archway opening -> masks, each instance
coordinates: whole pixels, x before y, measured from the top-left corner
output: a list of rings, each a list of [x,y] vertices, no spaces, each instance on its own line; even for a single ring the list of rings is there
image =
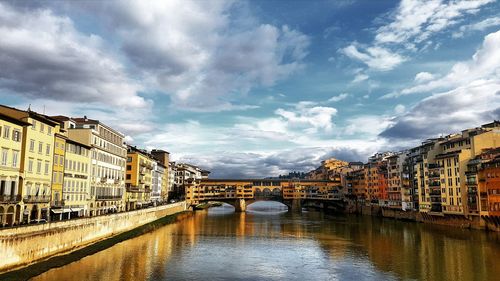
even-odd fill
[[[235,212],[235,207],[230,204],[223,202],[219,202],[223,204],[219,206],[214,206],[207,209],[208,214],[211,215],[222,215],[231,214]],[[218,203],[220,203],[217,201],[213,201]]]
[[[267,201],[257,201],[247,205],[246,211],[251,213],[266,214],[277,214],[284,213],[288,212],[289,208],[288,206],[280,202],[276,201],[269,201],[265,200]]]

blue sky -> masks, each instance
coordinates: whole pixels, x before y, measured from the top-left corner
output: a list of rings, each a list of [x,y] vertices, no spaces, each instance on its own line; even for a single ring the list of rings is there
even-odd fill
[[[455,132],[500,118],[500,3],[492,0],[462,1],[331,1],[82,1],[0,2],[0,102],[25,109],[30,104],[33,109],[49,114],[82,115],[101,120],[124,133],[129,143],[147,148],[161,148],[171,152],[173,160],[194,163],[212,171],[214,177],[259,177],[281,174],[293,170],[306,171],[316,167],[323,158],[334,157],[349,161],[365,161],[368,156],[377,151],[402,149],[417,144],[425,138]]]

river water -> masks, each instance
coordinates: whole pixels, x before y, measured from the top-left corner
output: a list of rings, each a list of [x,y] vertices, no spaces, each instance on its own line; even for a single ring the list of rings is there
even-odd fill
[[[263,202],[251,205],[246,213],[234,213],[231,207],[225,206],[186,215],[177,223],[165,226],[155,231],[118,244],[108,249],[60,268],[50,270],[32,279],[37,281],[60,280],[121,280],[125,281],[148,280],[154,281],[171,280],[417,280],[500,280],[500,238],[497,233],[449,228],[363,216],[334,216],[315,211],[305,211],[301,213],[287,213],[279,203]]]

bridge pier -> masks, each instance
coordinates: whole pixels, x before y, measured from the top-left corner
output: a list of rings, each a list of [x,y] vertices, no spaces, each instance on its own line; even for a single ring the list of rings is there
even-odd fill
[[[245,212],[246,210],[246,203],[245,199],[235,199],[235,205],[234,203],[235,211],[236,212]]]

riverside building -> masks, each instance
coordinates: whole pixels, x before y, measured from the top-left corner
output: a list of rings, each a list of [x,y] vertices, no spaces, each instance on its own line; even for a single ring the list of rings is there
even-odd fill
[[[21,193],[19,189],[20,174],[21,152],[23,145],[22,141],[24,128],[30,126],[30,123],[11,117],[0,112],[0,145],[1,149],[0,176],[0,226],[12,226],[20,221],[21,199]]]
[[[16,119],[32,125],[23,127],[22,136],[22,143],[20,159],[20,174],[18,190],[17,194],[22,195],[22,201],[16,204],[14,223],[24,223],[37,222],[41,220],[49,220],[49,212],[51,197],[52,174],[53,162],[53,153],[55,137],[54,134],[59,132],[59,123],[55,120],[47,116],[34,112],[29,109],[25,111],[1,105],[0,108],[0,113],[11,118]],[[10,138],[12,133],[19,137],[19,133],[3,128],[3,138]]]
[[[151,195],[152,197],[152,186],[153,164],[155,161],[147,151],[138,149],[132,146],[128,146],[127,152],[126,175],[126,210],[133,210],[150,205],[152,202]]]
[[[68,138],[86,146],[91,147],[90,152],[91,157],[90,174],[90,185],[89,216],[100,215],[112,212],[118,212],[125,211],[125,204],[124,200],[125,188],[125,166],[127,151],[126,145],[124,143],[124,135],[99,121],[90,119],[86,117],[80,118],[73,118],[74,124],[69,124],[68,133]]]

